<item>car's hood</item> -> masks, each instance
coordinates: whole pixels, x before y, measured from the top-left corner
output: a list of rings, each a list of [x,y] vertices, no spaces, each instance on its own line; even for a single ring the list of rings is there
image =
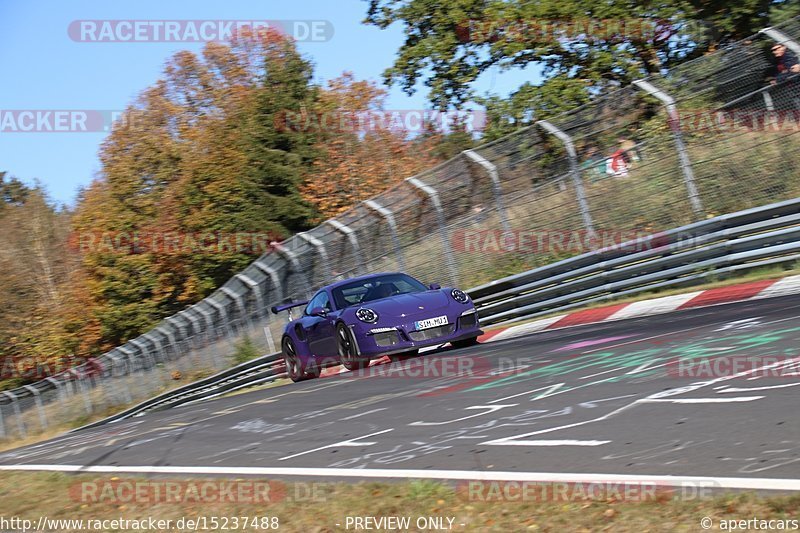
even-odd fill
[[[417,316],[430,316],[437,311],[444,310],[450,305],[451,301],[447,294],[440,290],[422,292],[397,295],[390,297],[366,303],[358,307],[364,307],[369,308],[378,313],[381,318],[409,318]]]

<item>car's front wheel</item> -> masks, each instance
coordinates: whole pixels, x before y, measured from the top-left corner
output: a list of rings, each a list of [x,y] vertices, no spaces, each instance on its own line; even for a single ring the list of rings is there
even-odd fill
[[[341,364],[348,370],[356,370],[365,367],[368,361],[358,356],[352,336],[345,324],[341,323],[337,325],[337,339],[338,351]]]
[[[297,353],[296,348],[292,339],[288,337],[284,337],[282,344],[282,351],[288,377],[295,382],[318,377],[320,373],[318,369],[311,371],[304,371],[301,360]]]

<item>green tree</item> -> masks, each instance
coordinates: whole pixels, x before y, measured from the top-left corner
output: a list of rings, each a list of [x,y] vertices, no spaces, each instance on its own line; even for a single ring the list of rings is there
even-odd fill
[[[397,83],[410,95],[421,80],[430,89],[429,99],[438,108],[459,107],[476,96],[471,87],[476,78],[492,66],[507,69],[539,65],[544,79],[542,86],[523,85],[506,103],[494,96],[483,99],[495,119],[501,119],[500,131],[526,122],[525,114],[546,115],[568,109],[606,91],[703,54],[729,40],[743,38],[770,24],[770,9],[782,12],[793,9],[786,0],[677,0],[670,2],[619,0],[542,0],[535,2],[523,0],[370,0],[365,22],[383,28],[398,22],[403,25],[406,37],[392,66],[383,73],[387,84]],[[598,29],[583,25],[589,21],[604,21]]]

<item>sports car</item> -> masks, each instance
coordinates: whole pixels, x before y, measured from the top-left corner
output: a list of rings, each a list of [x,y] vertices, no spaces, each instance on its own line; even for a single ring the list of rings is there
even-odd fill
[[[321,288],[309,301],[292,302],[272,307],[273,314],[289,311],[290,317],[282,335],[281,346],[289,377],[294,381],[318,377],[323,367],[341,364],[351,371],[368,365],[370,359],[385,355],[401,358],[416,355],[420,348],[450,343],[453,347],[463,347],[475,344],[482,333],[474,304],[466,293],[456,288],[443,288],[435,284],[427,286],[407,274],[398,272],[374,274],[340,281]],[[294,320],[291,316],[291,308],[305,306],[301,316]]]

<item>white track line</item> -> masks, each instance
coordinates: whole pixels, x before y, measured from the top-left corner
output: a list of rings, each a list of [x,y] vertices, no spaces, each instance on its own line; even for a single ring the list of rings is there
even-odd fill
[[[608,440],[570,440],[528,440],[512,441],[505,443],[505,445],[528,446],[598,446],[612,442]]]
[[[800,479],[653,475],[631,475],[592,473],[574,473],[444,470],[362,469],[334,468],[249,467],[173,466],[92,466],[45,464],[27,464],[23,465],[0,465],[0,470],[11,471],[51,471],[77,473],[216,475],[235,476],[239,475],[304,476],[329,477],[382,478],[461,480],[597,483],[656,483],[664,485],[688,485],[735,489],[800,491]]]

